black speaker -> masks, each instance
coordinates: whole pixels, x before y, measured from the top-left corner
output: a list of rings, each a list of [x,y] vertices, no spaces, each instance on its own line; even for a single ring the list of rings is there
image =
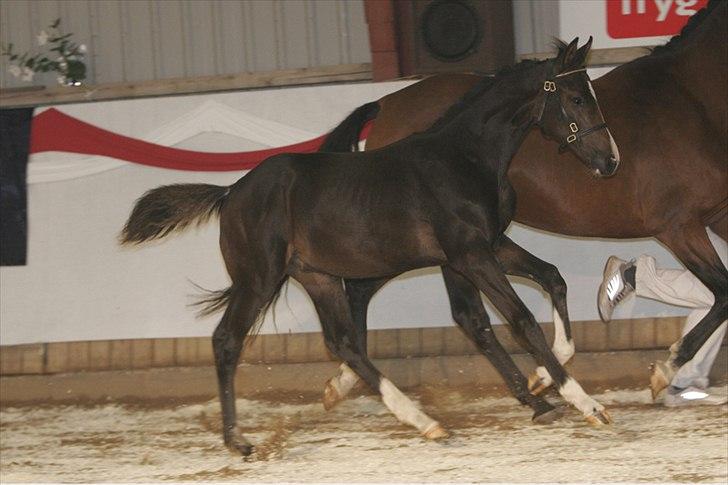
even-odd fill
[[[513,64],[514,58],[513,18],[511,0],[399,0],[394,3],[395,9],[401,75],[410,75],[452,71],[492,72],[505,65]]]

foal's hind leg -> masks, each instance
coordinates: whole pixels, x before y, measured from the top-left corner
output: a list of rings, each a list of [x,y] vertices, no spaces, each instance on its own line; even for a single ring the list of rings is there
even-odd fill
[[[478,346],[481,352],[485,355],[500,374],[514,396],[523,404],[527,404],[534,410],[533,421],[541,424],[551,422],[560,417],[560,412],[542,398],[529,392],[526,379],[508,354],[495,337],[490,321],[477,288],[465,278],[454,270],[444,266],[442,272],[448,293],[454,320],[462,327],[465,332]]]
[[[327,345],[332,352],[341,359],[373,389],[379,391],[385,404],[399,420],[415,427],[427,438],[434,439],[446,437],[447,434],[440,424],[421,411],[392,383],[377,370],[362,351],[361,342],[354,326],[348,302],[340,279],[326,274],[300,269],[296,269],[290,274],[302,284],[312,299],[319,315]]]
[[[555,266],[538,258],[512,241],[507,236],[502,235],[495,250],[495,254],[506,274],[525,277],[532,280],[541,286],[549,295],[552,301],[553,307],[554,339],[552,350],[559,362],[564,365],[573,357],[575,349],[572,337],[566,299],[567,285]],[[539,366],[529,378],[529,389],[537,395],[553,383],[551,378],[544,366]]]
[[[484,242],[464,254],[451,258],[450,266],[469,279],[486,294],[493,304],[513,327],[514,331],[521,334],[530,344],[530,350],[540,365],[545,366],[557,385],[557,389],[564,399],[581,411],[589,422],[595,424],[612,422],[603,406],[587,395],[576,381],[570,377],[550,350],[542,331],[531,314],[510,285],[494,255],[487,250]]]
[[[252,452],[253,447],[244,437],[237,425],[236,416],[234,380],[236,370],[244,339],[254,324],[260,312],[273,297],[280,286],[280,279],[274,278],[268,278],[268,284],[260,287],[258,292],[249,287],[235,284],[230,288],[230,296],[228,305],[220,322],[213,333],[213,349],[215,360],[223,422],[223,436],[225,444],[232,450],[247,456]]]
[[[353,331],[357,334],[361,355],[367,355],[367,311],[369,302],[373,296],[389,279],[385,278],[367,279],[345,280],[345,287],[354,325]],[[324,409],[330,410],[343,399],[359,381],[359,377],[346,363],[342,363],[337,374],[326,382],[323,401]]]

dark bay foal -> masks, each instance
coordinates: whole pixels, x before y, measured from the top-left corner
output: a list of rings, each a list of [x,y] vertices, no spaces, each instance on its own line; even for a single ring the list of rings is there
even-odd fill
[[[306,290],[316,307],[328,348],[373,389],[380,392],[384,403],[400,421],[411,424],[431,440],[447,436],[442,426],[419,409],[371,364],[353,319],[342,279],[382,278],[425,266],[442,266],[453,285],[469,285],[484,292],[511,323],[520,339],[548,371],[562,395],[590,418],[607,422],[608,418],[602,406],[585,394],[553,355],[537,323],[510,286],[495,255],[515,208],[515,195],[505,175],[509,161],[532,126],[538,125],[544,135],[573,149],[595,175],[609,176],[617,167],[613,145],[582,67],[590,43],[578,50],[576,39],[554,59],[540,62],[527,61],[497,75],[492,88],[473,105],[439,121],[433,128],[377,151],[358,153],[285,154],[272,157],[228,188],[204,184],[169,185],[148,191],[136,204],[122,234],[122,243],[138,243],[158,238],[214,215],[220,216],[220,245],[232,285],[208,299],[208,309],[226,308],[213,337],[226,446],[247,456],[253,449],[236,424],[234,376],[244,339],[289,276],[295,278]],[[518,395],[540,416],[551,416],[555,409],[541,397],[528,394],[525,379],[493,338],[485,311],[468,330],[500,360],[503,367],[518,375]]]

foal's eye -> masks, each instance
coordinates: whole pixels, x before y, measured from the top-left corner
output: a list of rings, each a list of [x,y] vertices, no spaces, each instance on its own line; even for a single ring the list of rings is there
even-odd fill
[[[583,103],[583,98],[577,96],[572,98],[573,103],[577,105],[582,105]]]

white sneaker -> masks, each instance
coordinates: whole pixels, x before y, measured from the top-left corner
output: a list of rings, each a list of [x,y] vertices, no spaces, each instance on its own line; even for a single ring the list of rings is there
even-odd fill
[[[693,387],[689,387],[685,389],[675,389],[671,387],[666,391],[664,398],[664,405],[668,407],[674,407],[700,405],[720,405],[728,403],[728,396],[715,394],[710,394],[704,390]]]
[[[626,270],[635,265],[634,261],[625,261],[615,256],[611,256],[606,263],[603,274],[603,279],[598,291],[597,299],[599,314],[602,320],[606,323],[610,321],[614,309],[617,304],[634,291],[633,286],[625,280],[624,274]]]

